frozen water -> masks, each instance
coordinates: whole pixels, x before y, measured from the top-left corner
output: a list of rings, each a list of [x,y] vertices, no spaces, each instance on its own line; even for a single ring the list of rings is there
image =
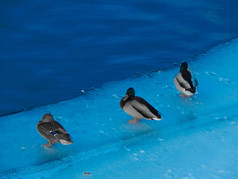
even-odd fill
[[[167,71],[161,71],[131,79],[106,84],[103,88],[97,89],[72,100],[62,102],[7,116],[0,118],[1,144],[0,163],[1,178],[81,178],[85,176],[93,178],[223,178],[234,178],[238,176],[238,140],[238,100],[238,85],[237,64],[238,38],[218,46],[205,54],[199,56],[194,62],[190,62],[189,65],[198,79],[199,86],[198,93],[191,98],[182,99],[172,81],[178,71],[178,67]],[[125,94],[128,87],[134,87],[137,95],[143,97],[162,113],[163,121],[151,121],[143,120],[134,125],[127,123],[132,118],[122,111],[119,105],[119,101]],[[48,150],[41,147],[46,141],[37,133],[36,124],[45,112],[50,112],[66,129],[72,135],[73,145],[65,146],[58,144]]]

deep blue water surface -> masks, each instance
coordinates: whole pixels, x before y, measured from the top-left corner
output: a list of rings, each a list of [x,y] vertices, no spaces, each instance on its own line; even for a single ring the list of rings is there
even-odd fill
[[[139,73],[145,73],[161,69],[172,68],[174,62],[180,62],[184,60],[191,60],[196,55],[224,41],[238,36],[238,0],[204,0],[196,1],[148,0],[108,1],[84,0],[80,1],[72,0],[68,1],[56,0],[49,1],[39,0],[32,1],[28,0],[10,0],[0,2],[0,115],[18,111],[24,109],[65,100],[80,95],[82,89],[88,90],[92,87],[100,87],[103,83],[132,77]]]

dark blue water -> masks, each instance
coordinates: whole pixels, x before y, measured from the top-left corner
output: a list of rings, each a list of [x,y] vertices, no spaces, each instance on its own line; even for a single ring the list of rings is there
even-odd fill
[[[0,115],[6,114],[41,105],[53,103],[78,96],[83,88],[87,90],[93,87],[101,87],[103,83],[113,81],[120,80],[130,77],[136,76],[135,73],[144,73],[173,67],[173,63],[191,59],[196,55],[238,35],[238,0],[205,0],[195,1],[184,0],[179,2],[170,0],[130,0],[123,2],[118,0],[110,1],[83,0],[79,1],[73,0],[69,1],[55,0],[48,1],[40,0],[9,0],[0,2]]]

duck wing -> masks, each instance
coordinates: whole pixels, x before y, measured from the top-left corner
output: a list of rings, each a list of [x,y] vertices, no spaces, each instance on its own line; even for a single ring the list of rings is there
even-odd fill
[[[179,80],[177,76],[176,75],[176,79],[179,84],[182,88],[186,89],[185,83]]]
[[[143,116],[148,119],[152,119],[157,117],[161,118],[161,116],[158,111],[145,100],[143,98],[136,96],[132,101],[131,99],[131,103],[130,101],[132,107]]]
[[[51,130],[51,134],[53,134],[53,132],[56,134],[57,134],[57,138],[60,142],[61,143],[65,145],[72,144],[72,142],[71,137],[68,133],[59,122],[55,121],[54,120],[55,130],[56,131],[52,131]]]
[[[40,122],[37,124],[37,128],[40,133],[51,134],[53,135],[58,134],[68,134],[67,132],[59,122],[55,121],[51,122]]]
[[[54,131],[55,129],[55,128],[52,122],[38,122],[37,126],[37,130],[41,133],[50,133],[50,131]]]
[[[194,94],[196,91],[196,89],[198,85],[198,82],[193,72],[189,70],[189,71],[191,75],[191,79],[192,83],[191,87]]]
[[[194,93],[196,92],[196,88],[198,85],[198,83],[193,73],[189,70],[186,71],[188,72],[181,74],[183,73],[178,73],[180,74],[176,75],[176,79],[180,86],[186,90],[191,92]]]
[[[68,134],[68,133],[59,122],[55,121],[54,120],[55,132],[62,134]]]

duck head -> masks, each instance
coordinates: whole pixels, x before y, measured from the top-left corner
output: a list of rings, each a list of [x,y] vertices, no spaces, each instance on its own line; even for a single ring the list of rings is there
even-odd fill
[[[125,101],[130,97],[135,97],[135,90],[131,87],[132,88],[128,88],[128,89],[125,96],[123,100]]]
[[[180,72],[182,73],[186,72],[189,67],[188,66],[187,62],[183,62],[180,67]]]
[[[44,114],[41,120],[44,122],[53,122],[54,120],[53,116],[51,114],[47,113],[45,114]]]

